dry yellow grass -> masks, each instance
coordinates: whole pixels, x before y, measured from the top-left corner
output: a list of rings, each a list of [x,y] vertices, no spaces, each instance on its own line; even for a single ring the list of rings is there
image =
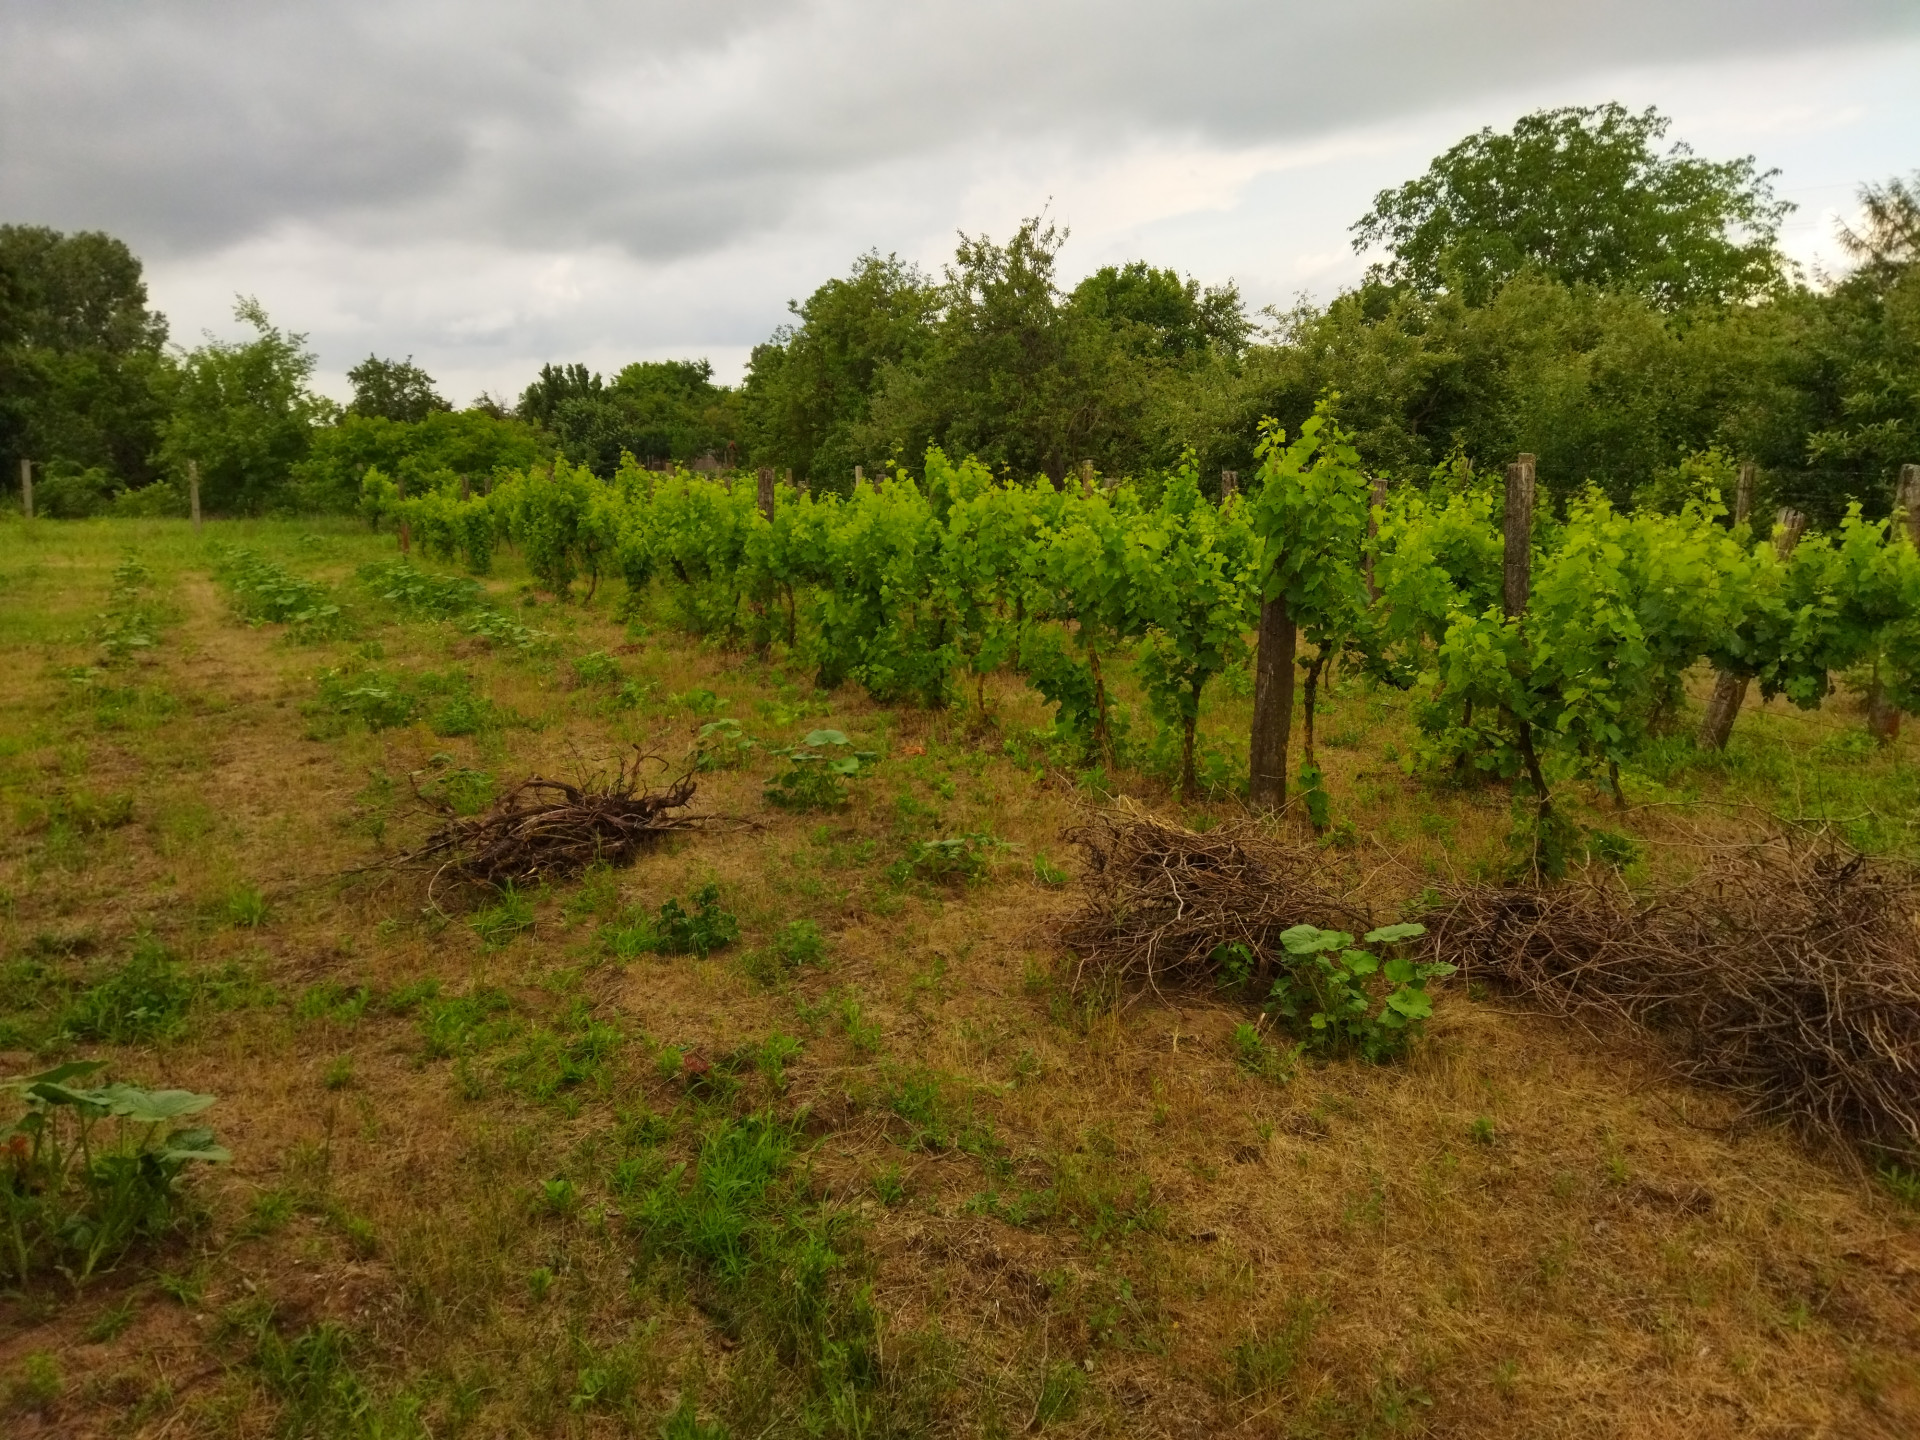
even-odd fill
[[[195,1008],[180,1039],[152,1046],[85,1046],[124,1076],[217,1093],[212,1119],[234,1163],[195,1178],[207,1223],[74,1294],[54,1285],[0,1307],[0,1426],[10,1435],[272,1435],[295,1407],[265,1376],[254,1336],[339,1324],[369,1413],[316,1420],[326,1434],[653,1434],[684,1396],[708,1419],[767,1414],[768,1434],[801,1433],[797,1410],[765,1407],[779,1366],[686,1268],[651,1260],[610,1174],[626,1156],[693,1161],[702,1129],[763,1106],[802,1120],[808,1194],[839,1205],[879,1316],[891,1420],[938,1434],[1633,1436],[1903,1436],[1920,1432],[1920,1239],[1915,1216],[1860,1170],[1777,1132],[1739,1126],[1721,1098],[1668,1083],[1649,1054],[1450,989],[1409,1064],[1293,1066],[1291,1078],[1253,1074],[1235,1060],[1239,1009],[1194,996],[1094,1009],[1065,987],[1049,927],[1073,896],[1034,881],[1033,855],[1074,868],[1060,837],[1090,793],[1068,774],[1015,762],[1001,740],[1041,721],[1039,704],[1012,679],[991,687],[1000,720],[878,709],[853,690],[815,697],[801,675],[681,639],[663,621],[633,641],[609,609],[520,608],[511,570],[490,582],[496,604],[560,634],[560,660],[527,664],[478,647],[451,627],[389,617],[348,579],[391,543],[337,526],[251,526],[249,542],[358,599],[358,634],[310,646],[236,623],[184,526],[0,526],[0,797],[22,817],[62,789],[134,796],[130,824],[54,846],[52,829],[16,825],[0,845],[6,953],[84,982],[149,929],[198,971],[234,965],[274,996]],[[787,815],[760,799],[772,761],[703,776],[699,805],[761,821],[756,832],[679,840],[626,870],[543,892],[530,930],[492,948],[402,878],[333,879],[419,831],[395,799],[436,754],[503,780],[572,768],[636,743],[678,754],[704,718],[667,698],[703,689],[770,744],[831,723],[886,757],[844,814]],[[1431,793],[1385,756],[1410,740],[1403,714],[1354,686],[1334,699],[1324,763],[1356,845],[1328,858],[1366,873],[1383,914],[1424,883],[1493,858],[1508,816],[1495,792]],[[340,666],[469,672],[476,691],[533,723],[447,738],[422,725],[307,739],[318,675]],[[126,547],[142,552],[173,618],[154,650],[104,680],[165,695],[107,725],[67,675],[99,654],[84,632]],[[711,955],[608,960],[599,927],[712,881],[742,924],[741,942]],[[385,1002],[426,979],[450,995],[502,991],[523,1031],[463,1058],[433,1055],[418,1016]],[[538,1098],[514,1081],[510,1058],[535,1030],[562,1036],[585,1015],[625,1037],[596,1079]],[[719,1057],[779,1032],[802,1042],[784,1091],[748,1070],[731,1098],[692,1098],[662,1050]],[[974,832],[1010,842],[980,885],[895,884],[883,873],[911,839]],[[1733,819],[1660,806],[1596,819],[1638,835],[1663,866]],[[827,941],[824,962],[781,974],[751,963],[793,919],[814,920]],[[607,649],[651,697],[626,710],[574,676],[566,657]],[[1803,754],[1848,717],[1743,716],[1747,733]],[[272,907],[257,930],[225,920],[235,887],[258,887]],[[1231,813],[1136,784],[1145,802],[1199,824]],[[59,1395],[35,1399],[18,1380],[36,1354],[55,1357]],[[1883,788],[1908,784],[1912,737],[1870,773]],[[916,1114],[967,1142],[911,1146]],[[1208,723],[1223,735],[1243,723],[1244,702],[1223,699]],[[549,1204],[545,1182],[565,1178],[579,1202]],[[0,1074],[40,1063],[16,1048]]]

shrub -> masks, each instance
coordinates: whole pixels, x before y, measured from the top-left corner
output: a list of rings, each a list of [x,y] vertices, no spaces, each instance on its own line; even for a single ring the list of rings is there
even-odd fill
[[[852,751],[848,736],[836,730],[817,730],[810,732],[801,745],[773,752],[788,760],[788,769],[767,783],[764,792],[766,800],[777,807],[800,812],[843,808],[848,803],[849,795],[844,780],[858,776],[878,758],[874,752]]]

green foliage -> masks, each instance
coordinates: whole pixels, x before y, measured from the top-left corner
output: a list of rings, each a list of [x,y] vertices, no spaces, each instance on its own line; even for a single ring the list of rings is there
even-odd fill
[[[346,413],[363,417],[377,417],[400,423],[418,423],[433,413],[451,411],[451,405],[435,391],[432,377],[412,362],[411,355],[404,362],[370,356],[346,372],[354,393]]]
[[[107,607],[94,631],[108,664],[123,662],[133,653],[149,649],[154,645],[159,631],[159,619],[147,594],[152,575],[137,556],[128,553],[115,568]]]
[[[739,936],[738,918],[721,906],[719,886],[710,882],[693,893],[690,912],[676,896],[667,898],[654,916],[631,917],[602,928],[602,942],[615,957],[628,960],[642,954],[691,954],[702,958],[735,942]]]
[[[199,466],[203,506],[216,512],[257,513],[282,496],[294,466],[307,456],[313,424],[332,418],[333,403],[308,390],[317,359],[305,348],[306,337],[275,329],[256,299],[238,300],[234,317],[254,328],[254,338],[230,343],[211,338],[181,358],[168,418],[162,428],[159,452],[166,470],[177,478],[186,475],[190,462]]]
[[[222,546],[217,549],[216,575],[228,587],[236,613],[254,623],[284,623],[301,638],[318,638],[337,632],[342,626],[342,612],[326,586],[294,575],[275,562],[240,547]]]
[[[1481,304],[1507,279],[1528,268],[1563,282],[1641,290],[1669,309],[1744,300],[1779,282],[1783,263],[1777,248],[1778,227],[1792,206],[1774,199],[1767,174],[1758,171],[1751,158],[1716,163],[1698,159],[1684,143],[1658,150],[1670,122],[1653,109],[1635,114],[1614,104],[1534,112],[1503,135],[1486,129],[1458,143],[1435,160],[1425,176],[1377,196],[1373,209],[1354,226],[1356,251],[1383,245],[1391,257],[1373,271],[1377,280],[1430,292],[1445,287]]]
[[[1328,1053],[1353,1053],[1370,1062],[1383,1062],[1401,1056],[1433,1011],[1427,981],[1453,973],[1455,967],[1443,962],[1418,962],[1395,956],[1383,962],[1370,951],[1355,948],[1353,935],[1299,924],[1280,937],[1288,958],[1275,981],[1266,1005],[1269,1012],[1285,1023],[1308,1049]],[[1363,944],[1394,946],[1425,933],[1419,924],[1396,924],[1368,932]]]
[[[65,234],[38,225],[0,224],[0,472],[11,489],[22,457],[42,462],[35,510],[55,516],[95,513],[129,486],[153,488],[155,453],[173,379],[165,317],[150,309],[141,264],[123,241],[96,231]]]
[[[103,979],[74,996],[62,1013],[57,1027],[60,1034],[73,1040],[128,1044],[174,1039],[184,1030],[185,1020],[199,987],[192,978],[182,973],[172,954],[150,935],[138,938],[128,959]]]
[[[208,1129],[173,1124],[212,1106],[215,1097],[176,1090],[147,1091],[122,1083],[86,1088],[71,1083],[94,1075],[105,1062],[76,1061],[33,1075],[0,1083],[16,1105],[0,1136],[0,1280],[23,1289],[48,1271],[58,1271],[76,1285],[114,1263],[138,1243],[163,1237],[186,1219],[186,1199],[177,1182],[188,1164],[228,1160]]]
[[[509,882],[500,889],[494,902],[472,914],[467,921],[486,949],[498,949],[534,926],[535,916],[531,901]]]
[[[994,853],[1004,847],[1004,842],[983,832],[910,842],[906,854],[886,870],[889,878],[900,884],[912,879],[950,883],[975,883],[987,878]]]
[[[850,799],[844,780],[858,776],[878,758],[873,752],[851,750],[851,741],[840,731],[823,729],[810,732],[801,745],[777,751],[788,763],[788,769],[769,781],[763,791],[768,802],[780,808],[802,812],[843,808]]]
[[[759,743],[743,729],[738,721],[729,717],[702,724],[695,739],[695,764],[697,769],[705,771],[738,769],[748,763]]]

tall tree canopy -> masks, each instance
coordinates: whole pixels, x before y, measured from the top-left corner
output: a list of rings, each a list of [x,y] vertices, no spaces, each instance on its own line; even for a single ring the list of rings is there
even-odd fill
[[[199,466],[203,500],[211,509],[233,513],[257,513],[280,501],[294,466],[307,457],[314,426],[332,419],[338,407],[308,388],[316,362],[303,336],[276,329],[257,300],[243,297],[235,304],[235,318],[254,328],[253,338],[229,343],[212,338],[183,356],[173,406],[162,432],[161,454],[171,474],[184,475],[190,462]]]
[[[1651,107],[1637,114],[1611,102],[1599,107],[1552,109],[1525,116],[1506,134],[1484,128],[1436,158],[1425,175],[1377,196],[1372,209],[1354,225],[1356,251],[1383,246],[1389,257],[1375,268],[1374,279],[1430,293],[1445,289],[1481,304],[1521,269],[1532,269],[1563,283],[1637,289],[1665,310],[1745,299],[1778,282],[1784,269],[1776,243],[1779,224],[1792,207],[1773,196],[1770,179],[1749,157],[1719,163],[1700,159],[1683,142],[1659,149],[1670,122]]]
[[[520,417],[552,433],[566,457],[604,476],[612,476],[626,453],[642,461],[693,461],[705,455],[737,458],[742,431],[739,396],[713,383],[711,362],[700,360],[629,363],[609,382],[580,364],[548,365],[522,395],[518,410]]]
[[[453,406],[436,392],[432,377],[412,362],[412,356],[400,362],[369,355],[366,360],[348,370],[347,376],[355,394],[347,409],[352,414],[406,423],[418,422],[435,412],[451,410]]]
[[[749,441],[756,458],[793,469],[799,478],[830,485],[849,477],[856,463],[878,467],[888,458],[884,443],[875,452],[867,426],[872,398],[890,367],[915,363],[926,346],[938,300],[936,286],[915,265],[871,251],[858,258],[849,277],[829,279],[804,302],[789,302],[795,320],[754,350],[743,390]]]
[[[83,490],[97,499],[127,484],[141,484],[152,477],[150,458],[165,411],[168,374],[166,318],[150,309],[141,264],[124,242],[96,231],[66,235],[44,227],[0,224],[0,462],[9,486],[23,456],[45,465],[50,476],[87,475]]]

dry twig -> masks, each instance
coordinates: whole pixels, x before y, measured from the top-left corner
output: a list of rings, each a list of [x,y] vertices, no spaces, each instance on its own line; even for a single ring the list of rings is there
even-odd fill
[[[1610,873],[1590,873],[1550,889],[1475,887],[1460,890],[1425,919],[1433,951],[1477,978],[1493,980],[1562,1016],[1623,1021],[1664,1041],[1681,1076],[1737,1093],[1751,1115],[1785,1118],[1818,1135],[1910,1157],[1920,1156],[1920,886],[1910,871],[1864,858],[1830,840],[1783,832],[1734,850],[1709,854],[1705,870],[1688,884],[1632,894]]]
[[[683,774],[656,791],[644,784],[643,771],[652,757],[637,752],[614,771],[582,779],[578,784],[536,776],[525,778],[480,815],[454,818],[449,806],[420,797],[448,817],[420,846],[389,861],[394,868],[433,868],[428,893],[431,899],[445,881],[505,887],[578,874],[595,863],[624,864],[668,832],[734,828],[747,823],[726,817],[684,813],[697,788],[691,774]]]
[[[1255,958],[1257,977],[1280,952],[1279,934],[1302,922],[1359,933],[1370,927],[1364,910],[1326,887],[1326,857],[1314,847],[1289,844],[1248,821],[1201,833],[1187,831],[1130,808],[1097,811],[1065,837],[1087,854],[1086,903],[1067,920],[1059,936],[1078,957],[1076,987],[1090,979],[1131,991],[1167,986],[1212,989],[1221,977],[1215,953],[1223,944],[1242,943]]]

